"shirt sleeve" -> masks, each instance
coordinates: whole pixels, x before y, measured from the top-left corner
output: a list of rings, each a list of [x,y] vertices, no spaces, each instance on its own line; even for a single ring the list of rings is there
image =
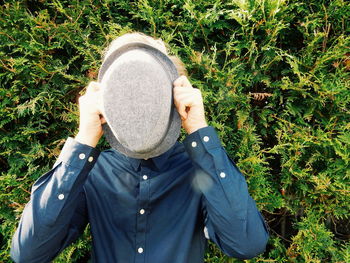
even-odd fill
[[[269,228],[263,217],[257,208],[255,202],[248,193],[248,189],[246,181],[233,160],[231,160],[222,146],[215,130],[211,125],[200,129],[195,132],[188,135],[183,142],[184,146],[192,161],[195,168],[196,174],[194,178],[194,186],[202,192],[202,203],[206,229],[209,239],[216,243],[224,253],[230,256],[242,259],[253,258],[264,251],[269,237]]]
[[[70,137],[69,136],[60,154],[52,169],[40,177],[34,184],[32,188],[30,199],[23,212],[17,229],[12,239],[11,250],[11,257],[16,262],[22,262],[31,263],[38,262],[42,263],[51,261],[58,253],[79,237],[86,227],[87,221],[87,216],[85,195],[83,185],[90,171],[94,165],[100,153],[97,149],[81,143]]]

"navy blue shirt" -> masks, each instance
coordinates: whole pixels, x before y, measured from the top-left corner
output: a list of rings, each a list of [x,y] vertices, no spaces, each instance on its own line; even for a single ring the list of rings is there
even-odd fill
[[[269,235],[268,226],[248,192],[246,181],[235,164],[228,156],[220,141],[214,128],[210,126],[199,129],[186,137],[182,143],[178,142],[162,155],[147,160],[130,158],[113,149],[100,152],[95,148],[80,143],[69,136],[52,169],[38,179],[32,187],[31,198],[24,210],[18,227],[12,240],[11,257],[17,262],[49,262],[81,235],[89,222],[93,241],[92,262],[121,263],[202,263],[207,239],[213,240],[226,255],[243,259],[255,257],[264,251]]]

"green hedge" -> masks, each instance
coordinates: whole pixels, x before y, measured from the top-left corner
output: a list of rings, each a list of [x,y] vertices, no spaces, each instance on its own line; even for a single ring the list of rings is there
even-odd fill
[[[0,201],[0,247],[0,262],[9,262],[10,241],[24,206],[29,201],[31,184],[53,165],[67,137],[76,135],[78,124],[77,100],[90,80],[95,80],[101,61],[101,54],[110,41],[125,32],[140,31],[155,37],[161,37],[186,64],[192,84],[202,90],[209,124],[216,128],[226,149],[245,175],[249,185],[249,190],[271,227],[271,237],[265,254],[247,262],[350,262],[350,220],[350,178],[350,2],[345,0],[324,1],[248,0],[217,1],[213,0],[164,0],[116,1],[109,0],[0,1]],[[75,244],[66,249],[54,262],[88,262],[91,237],[87,228],[85,235]],[[211,243],[205,256],[207,262],[244,262],[225,257]],[[109,146],[103,139],[98,146],[102,150]]]

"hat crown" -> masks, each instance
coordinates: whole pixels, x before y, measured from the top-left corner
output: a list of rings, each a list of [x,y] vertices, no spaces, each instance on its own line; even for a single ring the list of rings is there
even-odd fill
[[[105,85],[103,92],[103,97],[105,117],[114,135],[123,146],[136,153],[146,153],[157,147],[162,141],[168,129],[171,111],[172,101],[172,90],[167,87],[172,85],[169,74],[157,58],[141,49],[127,51],[119,56],[118,59],[113,62],[105,73],[102,81]]]

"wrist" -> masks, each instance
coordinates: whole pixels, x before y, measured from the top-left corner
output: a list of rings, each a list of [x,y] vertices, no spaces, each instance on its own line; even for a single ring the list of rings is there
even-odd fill
[[[87,145],[95,148],[99,140],[98,138],[94,138],[92,137],[82,133],[83,132],[78,132],[78,133],[75,137],[74,139],[80,143],[85,144]]]
[[[186,130],[187,134],[191,134],[202,128],[206,127],[209,125],[205,122],[204,122],[202,123],[201,123],[192,127],[187,128]]]

